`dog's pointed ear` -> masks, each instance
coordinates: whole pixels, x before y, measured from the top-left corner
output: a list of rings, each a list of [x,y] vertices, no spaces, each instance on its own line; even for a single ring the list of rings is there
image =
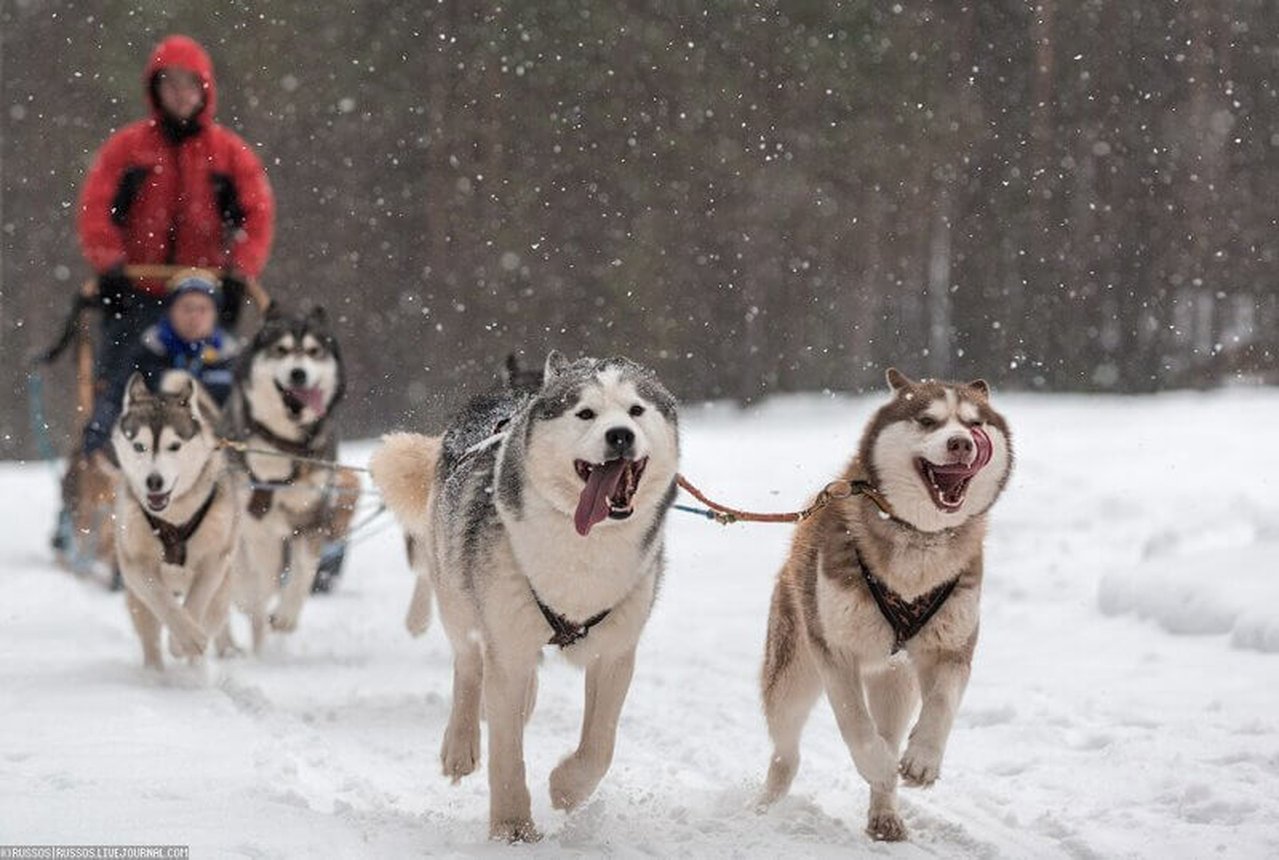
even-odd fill
[[[139,371],[134,371],[126,384],[125,394],[121,410],[127,412],[135,403],[154,398],[147,386],[144,375]]]
[[[544,386],[549,383],[567,367],[569,363],[565,356],[557,350],[551,350],[546,357],[543,374],[544,378]]]
[[[913,382],[906,376],[894,367],[890,367],[886,373],[886,380],[891,390],[895,393],[899,392],[913,385]]]
[[[985,379],[979,378],[968,383],[967,387],[977,393],[983,399],[989,399],[990,395],[990,389],[989,385]]]
[[[179,405],[191,409],[198,419],[199,417],[194,405],[195,398],[194,379],[188,375],[184,375],[184,377],[176,387],[173,392],[177,398]]]
[[[307,313],[306,320],[309,325],[313,325],[318,328],[327,328],[329,321],[327,313],[323,306],[317,304]]]

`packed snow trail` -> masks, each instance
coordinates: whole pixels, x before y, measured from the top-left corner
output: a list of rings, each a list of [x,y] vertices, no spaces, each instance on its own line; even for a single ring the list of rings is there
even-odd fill
[[[936,788],[901,792],[911,843],[876,846],[862,833],[867,795],[824,703],[818,705],[803,740],[803,762],[789,797],[763,816],[752,811],[770,750],[758,701],[757,682],[769,595],[792,529],[776,525],[721,526],[675,511],[670,518],[668,575],[642,644],[611,770],[587,805],[569,816],[552,810],[545,784],[551,769],[577,742],[582,676],[548,650],[526,748],[534,817],[547,837],[521,856],[846,856],[850,851],[905,857],[1274,857],[1279,851],[1279,480],[1263,455],[1279,422],[1279,391],[1242,390],[1137,398],[994,395],[1013,428],[1018,457],[1012,483],[995,509],[987,551],[982,631],[973,673]],[[308,602],[296,635],[274,638],[263,656],[146,673],[122,598],[54,569],[46,545],[57,493],[45,464],[0,464],[0,584],[0,843],[174,843],[191,845],[193,857],[507,856],[510,849],[487,842],[487,786],[482,771],[454,786],[439,774],[438,752],[449,705],[451,657],[437,623],[416,641],[402,627],[413,583],[395,529],[353,546],[337,593]],[[684,407],[683,471],[716,499],[754,510],[795,510],[845,462],[879,397],[836,398],[781,397],[747,413],[723,404]],[[342,449],[347,462],[363,462],[372,447],[366,442]]]

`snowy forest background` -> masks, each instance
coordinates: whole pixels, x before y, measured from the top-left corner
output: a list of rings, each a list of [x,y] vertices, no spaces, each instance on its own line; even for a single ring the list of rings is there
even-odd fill
[[[909,2],[462,3],[348,2],[337,8],[287,0],[268,4],[180,2],[80,3],[6,0],[0,5],[1,116],[0,457],[33,455],[24,394],[25,356],[51,340],[86,269],[74,240],[74,206],[90,157],[111,130],[143,115],[140,69],[158,37],[184,31],[210,48],[219,81],[219,117],[258,147],[278,198],[277,238],[263,284],[284,303],[323,302],[338,318],[355,401],[341,411],[347,435],[369,435],[394,427],[433,430],[464,394],[489,384],[507,352],[624,353],[654,366],[682,399],[729,398],[748,403],[774,391],[874,389],[891,363],[917,375],[982,376],[1007,389],[1138,392],[1277,376],[1276,201],[1279,197],[1279,17],[1265,0]],[[73,432],[70,361],[51,374],[49,414],[58,445]]]

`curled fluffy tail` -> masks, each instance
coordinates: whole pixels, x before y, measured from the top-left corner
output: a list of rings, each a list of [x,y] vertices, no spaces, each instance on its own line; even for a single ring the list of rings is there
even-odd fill
[[[387,506],[410,535],[424,534],[427,528],[427,509],[441,447],[441,438],[409,433],[396,433],[383,436],[383,443],[373,454],[369,462],[372,481],[379,489]]]

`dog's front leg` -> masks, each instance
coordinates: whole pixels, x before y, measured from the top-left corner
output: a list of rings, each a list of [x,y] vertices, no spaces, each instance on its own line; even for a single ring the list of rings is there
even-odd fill
[[[131,618],[140,638],[143,650],[144,664],[148,669],[163,670],[163,659],[160,644],[161,622],[151,610],[137,596],[132,588],[125,587],[127,605]]]
[[[940,775],[940,765],[955,716],[970,675],[972,650],[970,646],[961,652],[949,651],[925,651],[911,655],[917,669],[922,697],[921,713],[901,760],[900,771],[906,785],[924,787],[932,785]]]
[[[216,595],[227,579],[229,568],[229,557],[224,556],[206,560],[198,570],[183,605],[187,611],[207,633],[217,634],[218,630],[207,623],[209,608]]]
[[[250,618],[253,653],[260,653],[266,639],[269,606],[276,593],[283,565],[284,544],[270,524],[249,516],[242,523],[239,543],[231,573],[233,584],[233,599]],[[231,644],[229,633],[219,644]]]
[[[178,658],[195,657],[204,653],[208,643],[208,636],[196,619],[174,597],[170,588],[164,584],[158,565],[145,567],[141,576],[132,576],[126,579],[126,585],[132,594],[168,628],[171,653]]]
[[[202,599],[203,604],[198,612],[193,597],[189,595],[186,604],[206,632],[215,639],[219,657],[234,654],[237,650],[231,638],[228,620],[233,584],[232,577],[232,561],[231,554],[226,554],[209,562],[209,569],[205,575],[211,584],[207,601]]]
[[[580,743],[576,751],[564,759],[553,771],[550,778],[550,790],[553,807],[570,811],[589,797],[610,766],[615,746],[617,728],[621,710],[632,679],[636,654],[633,648],[619,657],[601,657],[588,665],[585,675],[585,702]]]
[[[318,571],[318,537],[308,534],[293,539],[291,547],[289,579],[283,590],[279,604],[269,618],[273,629],[280,632],[291,632],[296,629],[303,604],[309,595]]]
[[[232,600],[233,584],[230,571],[230,564],[228,559],[226,576],[212,598],[203,621],[205,629],[214,635],[218,656],[222,658],[243,655],[242,651],[236,644],[231,634],[229,612]]]
[[[536,655],[508,654],[495,655],[490,648],[486,653],[483,670],[483,695],[489,730],[490,835],[492,839],[510,842],[533,842],[542,838],[531,820],[531,800],[527,784],[523,752],[523,736],[528,693],[536,667]]]
[[[898,814],[896,801],[897,769],[896,751],[891,749],[879,733],[869,712],[859,662],[854,658],[847,659],[826,655],[818,659],[822,677],[838,726],[858,771],[871,787],[871,801],[868,815],[867,832],[874,840],[899,841],[906,839],[906,826]]]

